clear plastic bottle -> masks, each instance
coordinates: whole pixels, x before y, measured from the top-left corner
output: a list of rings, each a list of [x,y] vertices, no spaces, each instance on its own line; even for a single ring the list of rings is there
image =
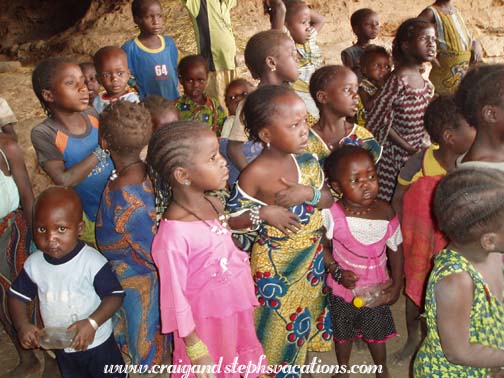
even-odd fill
[[[354,298],[352,302],[356,308],[360,308],[365,306],[370,308],[378,306],[383,304],[385,300],[385,296],[383,294],[383,290],[391,284],[391,280],[383,283],[370,285],[366,285],[361,287],[358,287],[353,290]]]
[[[68,332],[66,327],[45,327],[39,335],[39,342],[41,347],[45,349],[64,349],[70,347],[71,344],[76,333],[75,331]]]

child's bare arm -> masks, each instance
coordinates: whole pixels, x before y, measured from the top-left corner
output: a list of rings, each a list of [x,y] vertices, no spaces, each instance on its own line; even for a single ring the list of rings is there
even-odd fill
[[[313,28],[319,32],[322,28],[325,23],[325,17],[316,11],[310,8],[310,21]]]
[[[30,349],[39,347],[39,341],[38,336],[40,330],[35,325],[30,322],[27,312],[27,305],[22,301],[9,295],[8,300],[8,304],[9,312],[11,316],[12,322],[18,334],[18,338],[20,343],[23,348]]]
[[[241,171],[249,164],[243,152],[243,142],[228,140],[227,152],[229,157],[233,164]]]
[[[285,21],[286,9],[284,2],[281,0],[264,0],[264,7],[268,10],[270,17],[271,28],[277,30],[283,30]]]
[[[408,189],[409,187],[410,186],[405,186],[398,183],[395,190],[392,200],[391,204],[394,210],[398,216],[401,221],[402,218],[402,206],[404,195]]]
[[[476,343],[469,342],[470,336],[469,332],[470,314],[473,303],[474,283],[469,273],[465,272],[451,274],[444,278],[437,283],[435,289],[435,297],[437,309],[437,327],[444,355],[450,363],[478,368],[491,368],[504,366],[504,350],[496,349]]]
[[[44,162],[42,166],[45,172],[49,175],[56,185],[60,185],[68,187],[71,187],[76,185],[83,181],[97,164],[99,159],[93,154],[90,155],[75,165],[68,169],[65,168],[63,160],[49,160]]]
[[[403,284],[403,280],[404,258],[403,252],[402,245],[399,245],[396,252],[387,247],[387,256],[390,263],[392,283],[392,285],[385,290],[385,295],[387,295],[386,303],[390,305],[394,304],[398,300]]]
[[[200,352],[198,358],[191,359],[191,353],[187,352],[192,365],[214,365],[215,363],[209,353],[201,354],[204,352]],[[194,331],[184,338],[183,338],[186,348],[186,350],[194,346],[199,343],[203,343],[204,344],[198,336],[195,331]],[[196,378],[212,378],[213,374],[208,372],[203,368],[201,373],[196,373]]]
[[[406,141],[391,127],[389,132],[389,136],[393,142],[399,146],[400,147],[407,151],[411,154],[418,152],[419,151],[412,146]]]
[[[119,308],[122,304],[123,298],[122,296],[115,296],[111,295],[103,298],[98,308],[90,315],[88,319],[83,319],[76,322],[67,328],[70,331],[76,330],[76,334],[73,339],[71,347],[77,350],[86,350],[89,344],[93,342],[96,331],[89,318],[95,321],[99,326],[109,319]]]
[[[300,184],[295,182],[290,181],[282,177],[281,180],[287,187],[286,189],[278,192],[275,197],[275,204],[287,208],[312,200],[315,194],[312,186]],[[324,184],[320,190],[320,197],[316,207],[322,209],[331,207],[334,202],[334,200],[327,186]]]

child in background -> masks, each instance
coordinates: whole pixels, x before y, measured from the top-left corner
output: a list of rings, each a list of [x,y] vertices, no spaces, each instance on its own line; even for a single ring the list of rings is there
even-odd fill
[[[378,35],[380,31],[380,24],[378,14],[374,11],[368,8],[363,8],[354,12],[351,16],[350,21],[353,33],[357,36],[357,40],[355,44],[345,49],[341,53],[341,58],[343,65],[353,70],[356,74],[358,76],[359,82],[363,79],[360,60],[366,46],[368,46],[371,40],[375,39]]]
[[[275,30],[268,30],[256,34],[249,39],[244,52],[245,58],[245,62],[253,78],[259,80],[258,86],[269,84],[282,84],[282,85],[296,81],[299,75],[297,69],[297,53],[294,43],[285,33]],[[231,163],[240,171],[241,171],[254,159],[259,155],[262,150],[262,144],[255,142],[249,142],[249,138],[245,131],[241,118],[244,100],[237,106],[235,119],[229,135],[229,140],[227,150],[227,154]]]
[[[307,3],[301,0],[265,0],[265,6],[270,14],[270,18],[272,29],[280,30],[286,32],[292,39],[295,43],[296,50],[298,55],[298,68],[299,76],[297,80],[291,84],[292,87],[305,103],[310,118],[308,124],[312,124],[319,118],[318,109],[310,95],[309,88],[310,79],[313,72],[322,65],[323,59],[321,51],[317,43],[317,36],[325,21],[324,17],[319,14],[308,7]]]
[[[363,77],[359,84],[359,109],[357,113],[357,124],[364,127],[367,112],[371,109],[374,103],[374,99],[389,77],[391,70],[391,64],[390,55],[384,47],[373,45],[369,45],[365,48],[360,60],[360,67]]]
[[[474,140],[477,131],[470,126],[457,109],[452,96],[440,96],[433,100],[427,108],[424,118],[425,127],[433,144],[412,156],[401,170],[398,178],[398,182],[392,202],[392,206],[401,219],[401,228],[403,236],[406,306],[406,322],[408,333],[408,338],[403,348],[393,356],[396,361],[404,360],[410,357],[417,348],[418,344],[418,330],[420,323],[419,318],[425,296],[425,288],[427,279],[432,267],[432,257],[447,245],[447,241],[439,230],[433,218],[432,203],[435,188],[437,184],[445,174],[455,168],[457,158],[467,152]]]
[[[242,78],[239,78],[234,80],[230,83],[226,89],[225,96],[225,104],[227,108],[228,112],[228,116],[223,126],[221,137],[226,138],[228,137],[233,125],[235,119],[237,108],[240,102],[245,99],[245,97],[255,89],[254,85]]]
[[[242,100],[243,101],[248,94],[252,92],[255,88],[251,83],[244,79],[239,78],[234,80],[229,84],[225,94],[225,101],[229,114],[223,126],[220,142],[220,152],[228,162],[229,174],[228,183],[231,187],[236,181],[239,175],[240,171],[229,158],[227,152],[229,140],[228,138],[235,120],[237,108]],[[246,151],[249,151],[254,148],[253,143],[249,141],[243,144],[243,154],[246,155]],[[258,148],[261,146],[254,146]]]
[[[466,96],[466,100],[459,99],[459,101],[464,103],[463,113],[470,124],[476,128],[477,132],[475,140],[468,152],[457,160],[457,166],[464,167],[472,167],[476,168],[485,167],[504,170],[504,146],[502,142],[504,131],[504,118],[502,114],[504,108],[503,104],[504,98],[504,69],[502,65],[493,65],[481,68],[473,73],[470,71],[460,84],[460,88],[464,90],[467,89]],[[466,86],[466,77],[468,82],[468,88]]]
[[[349,123],[347,119],[355,116],[358,104],[358,96],[357,92],[358,84],[357,77],[353,71],[343,66],[329,65],[317,70],[312,76],[310,83],[310,92],[320,111],[320,119],[310,130],[307,150],[317,155],[320,165],[324,167],[324,162],[331,152],[342,145],[349,144],[361,146],[370,152],[376,163],[381,157],[381,147],[368,130],[356,124]]]
[[[17,142],[17,135],[14,128],[17,122],[17,119],[14,114],[7,102],[4,98],[0,97],[0,133],[4,133],[12,137]]]
[[[427,334],[416,356],[414,364],[414,377],[419,378],[444,377],[488,377],[499,371],[504,362],[504,319],[503,300],[504,280],[502,272],[502,254],[504,250],[504,173],[495,169],[473,168],[461,168],[453,171],[440,181],[435,193],[434,210],[440,228],[450,240],[450,244],[435,257],[434,266],[428,282],[425,301],[425,315],[427,323]]]
[[[120,306],[124,295],[122,288],[106,260],[98,251],[78,239],[84,228],[81,202],[76,192],[72,188],[52,187],[41,194],[35,203],[33,224],[34,240],[39,250],[32,254],[26,261],[21,272],[12,285],[9,291],[9,309],[22,346],[27,349],[40,347],[39,338],[41,330],[27,317],[26,305],[38,296],[40,303],[41,316],[45,327],[67,327],[69,332],[75,332],[70,348],[55,351],[58,364],[63,378],[87,377],[98,378],[111,376],[103,371],[106,365],[123,365],[124,361],[113,337],[113,329],[111,317]],[[126,377],[127,374],[114,373],[112,377]]]
[[[225,89],[236,76],[236,45],[231,20],[231,11],[237,4],[237,0],[181,0],[187,9],[192,20],[198,49],[198,54],[203,56],[209,64],[209,76],[207,88],[207,94],[218,99],[220,103],[224,103],[223,99]]]
[[[79,64],[85,79],[85,83],[88,89],[89,97],[89,106],[93,106],[94,100],[99,94],[100,88],[100,84],[97,77],[97,73],[94,64],[91,62],[85,62]]]
[[[307,186],[311,198],[288,209],[300,219],[293,229],[281,230],[270,224],[262,224],[260,216],[255,225],[257,230],[252,236],[251,267],[260,306],[255,313],[257,335],[263,346],[268,362],[273,365],[303,365],[308,351],[330,351],[331,333],[329,315],[326,305],[323,277],[324,270],[322,249],[320,242],[322,235],[322,215],[316,206],[329,207],[332,199],[328,189],[324,184],[324,175],[316,158],[311,153],[304,153],[308,143],[308,127],[306,123],[306,109],[303,102],[292,89],[277,85],[266,85],[258,88],[247,97],[243,110],[245,126],[252,140],[262,142],[265,146],[262,153],[246,167],[235,185],[227,204],[227,209],[232,212],[254,209],[277,203],[278,193],[299,186]],[[243,249],[248,249],[249,245],[243,245]],[[292,374],[300,374],[298,369]]]
[[[389,202],[391,201],[399,172],[409,156],[417,152],[421,147],[425,132],[423,121],[424,112],[433,96],[434,92],[433,86],[423,78],[420,71],[423,63],[432,61],[436,55],[436,35],[433,25],[424,20],[418,19],[409,19],[402,23],[398,29],[394,40],[392,54],[394,59],[395,69],[375,99],[373,107],[369,112],[366,121],[366,127],[383,147],[382,159],[377,167],[380,184],[379,198]]]
[[[150,139],[152,122],[151,116],[143,105],[121,101],[117,101],[110,105],[100,116],[100,142],[103,148],[110,151],[117,173],[112,175],[105,188],[97,217],[96,230],[96,238],[99,249],[107,258],[125,291],[126,295],[121,307],[115,317],[118,322],[115,329],[115,337],[123,352],[130,356],[132,364],[150,365],[160,364],[165,356],[166,340],[160,331],[159,306],[159,278],[150,251],[156,229],[155,200],[152,184],[147,175],[147,167],[139,158],[139,152]]]
[[[134,22],[140,29],[139,36],[126,42],[122,47],[126,51],[129,69],[134,76],[141,100],[148,95],[157,95],[165,97],[171,101],[179,97],[177,73],[178,52],[174,42],[169,36],[161,35],[163,28],[163,18],[160,1],[156,0],[132,0],[132,13]]]
[[[94,223],[103,190],[114,165],[106,152],[98,146],[98,118],[93,109],[88,109],[89,96],[87,88],[84,83],[84,77],[79,66],[71,61],[58,58],[50,58],[38,64],[32,75],[32,83],[34,91],[48,117],[47,119],[32,129],[31,139],[41,166],[55,184],[74,188],[81,198],[84,211],[85,230],[81,237],[85,242],[95,245],[94,228]]]
[[[129,73],[127,57],[125,53],[121,48],[113,46],[107,46],[98,50],[94,56],[94,64],[96,69],[98,81],[104,88],[106,93],[96,96],[93,102],[93,106],[98,113],[102,112],[108,104],[119,99],[134,102],[139,102],[139,98],[135,93],[131,91],[128,85]]]
[[[208,78],[208,62],[200,55],[190,55],[183,58],[180,62],[178,68],[179,78],[184,90],[184,95],[179,98],[175,101],[175,106],[179,114],[181,120],[194,120],[209,125],[214,133],[219,137],[227,115],[217,99],[206,95],[205,90]]]
[[[432,5],[423,10],[418,17],[422,18],[435,25],[438,39],[438,50],[436,60],[432,63],[432,68],[429,75],[429,79],[434,86],[437,94],[453,94],[456,90],[458,85],[468,69],[470,63],[476,63],[481,61],[482,57],[482,48],[480,42],[474,39],[467,27],[462,16],[451,0],[436,0]]]
[[[150,140],[148,159],[155,188],[170,193],[169,204],[164,214],[152,246],[152,256],[159,270],[160,284],[160,305],[163,333],[174,332],[174,345],[173,362],[182,365],[207,365],[219,363],[220,357],[224,367],[238,357],[238,364],[259,364],[264,353],[254,328],[253,309],[257,304],[247,254],[236,248],[229,227],[244,228],[256,226],[259,216],[275,221],[282,215],[285,226],[296,223],[289,211],[274,206],[262,209],[258,212],[248,211],[236,219],[223,215],[224,205],[217,197],[208,195],[207,192],[222,189],[226,186],[228,172],[225,161],[219,153],[219,143],[214,133],[199,122],[179,121],[157,131]],[[216,373],[217,377],[240,377],[238,372],[226,372],[222,370]],[[250,376],[260,376],[257,371]],[[173,378],[181,375],[172,373]]]
[[[389,377],[386,358],[386,341],[397,334],[389,305],[397,301],[402,287],[403,269],[402,235],[398,218],[389,204],[377,198],[378,190],[378,181],[373,156],[365,150],[356,146],[343,146],[331,154],[327,159],[325,165],[331,188],[340,194],[341,199],[330,208],[335,228],[327,233],[327,238],[332,240],[332,252],[325,249],[325,259],[328,275],[328,284],[330,288],[329,301],[338,365],[348,365],[353,342],[356,338],[361,338],[367,343],[375,364],[383,367],[382,371],[376,373],[376,377]],[[369,285],[386,284],[390,279],[387,269],[387,256],[390,263],[392,283],[383,290],[377,306],[356,308],[352,302],[354,295],[352,290]],[[339,377],[349,377],[343,374]]]

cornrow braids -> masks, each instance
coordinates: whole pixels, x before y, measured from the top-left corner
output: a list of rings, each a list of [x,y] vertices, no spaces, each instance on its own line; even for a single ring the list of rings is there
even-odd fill
[[[403,51],[402,44],[406,42],[411,42],[418,36],[420,32],[426,29],[435,27],[431,23],[423,19],[417,18],[410,18],[403,22],[399,27],[396,32],[396,34],[392,44],[392,54],[394,62],[397,65],[407,62],[411,59],[405,55]]]
[[[150,113],[143,104],[121,100],[117,100],[109,104],[101,114],[99,118],[100,122],[99,137],[105,139],[108,144],[108,149],[116,152],[120,154],[127,154],[140,151],[148,142],[150,138],[152,130],[152,122]]]
[[[442,138],[443,131],[448,128],[452,128],[457,129],[460,125],[460,118],[458,118],[463,116],[458,112],[458,108],[456,106],[452,95],[441,95],[433,100],[428,106],[424,115],[424,125],[426,130],[430,137],[432,142],[439,143]]]
[[[245,61],[246,65],[254,79],[260,79],[261,75],[268,69],[266,62],[266,58],[269,56],[277,57],[279,53],[279,46],[281,46],[281,42],[289,38],[285,33],[279,30],[266,30],[253,35],[247,42],[244,53]]]
[[[321,110],[322,105],[317,99],[317,92],[326,90],[326,89],[332,79],[343,73],[351,70],[345,66],[339,65],[327,65],[318,69],[312,74],[309,85],[310,94],[318,108]]]
[[[209,131],[206,126],[198,122],[192,121],[176,121],[168,127],[161,127],[153,134],[149,143],[147,157],[147,161],[149,168],[149,173],[155,189],[157,201],[161,207],[166,208],[171,200],[171,178],[173,173],[177,167],[184,167],[191,164],[191,158],[197,151],[198,145],[196,142],[203,133]]]
[[[504,215],[504,172],[495,169],[471,168],[461,168],[453,171],[443,178],[436,189],[434,201],[434,211],[440,228],[452,241],[460,243],[467,243],[477,240],[483,234],[497,229],[501,226]]]
[[[455,102],[459,111],[466,119],[469,124],[476,127],[478,123],[477,116],[477,112],[474,100],[474,96],[478,88],[480,81],[488,75],[493,72],[504,70],[504,64],[480,64],[469,69],[461,81],[455,94]]]
[[[43,99],[42,90],[51,90],[53,86],[53,82],[54,78],[61,67],[66,64],[77,64],[69,59],[61,58],[48,58],[38,64],[32,74],[32,85],[34,92],[38,99],[45,113],[49,117],[53,116],[48,103]]]
[[[294,90],[286,86],[278,85],[263,85],[254,91],[247,96],[241,115],[241,120],[245,127],[245,130],[249,136],[249,139],[255,142],[261,142],[259,135],[260,130],[261,130],[268,125],[271,119],[275,114],[277,105],[275,99],[283,96],[292,95],[297,96],[294,91]]]

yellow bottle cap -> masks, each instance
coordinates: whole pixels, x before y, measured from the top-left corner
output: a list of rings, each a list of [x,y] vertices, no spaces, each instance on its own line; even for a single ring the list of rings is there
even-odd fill
[[[365,301],[363,297],[359,296],[355,296],[353,300],[353,305],[358,308],[360,308],[364,306],[365,305]]]

